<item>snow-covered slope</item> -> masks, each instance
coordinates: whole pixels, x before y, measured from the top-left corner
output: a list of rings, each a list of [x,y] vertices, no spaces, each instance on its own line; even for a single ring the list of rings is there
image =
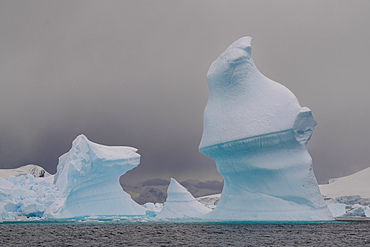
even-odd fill
[[[196,198],[198,202],[202,203],[204,205],[209,208],[214,209],[217,205],[221,197],[221,194],[214,194],[210,195],[199,197]]]
[[[18,168],[12,169],[0,169],[0,177],[5,178],[3,179],[8,179],[9,176],[18,176],[22,175],[26,177],[27,177],[28,174],[30,174],[34,177],[47,177],[51,175],[43,168],[37,165],[31,164],[28,165],[22,166]]]
[[[178,183],[175,179],[171,178],[171,181],[167,191],[167,197],[166,201],[162,210],[158,213],[157,218],[177,219],[190,218],[200,218],[212,211],[207,208],[196,200],[187,189]]]
[[[330,179],[329,184],[319,185],[322,194],[325,198],[325,199],[334,217],[370,217],[370,167],[365,169],[351,175],[338,178]]]
[[[345,196],[359,196],[362,198],[370,198],[370,167],[365,169],[351,175],[343,177],[332,179],[329,180],[329,184],[319,185],[322,196],[323,194],[325,197],[334,198]]]

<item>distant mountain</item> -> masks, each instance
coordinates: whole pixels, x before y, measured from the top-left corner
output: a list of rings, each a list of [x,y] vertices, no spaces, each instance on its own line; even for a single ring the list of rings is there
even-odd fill
[[[180,182],[194,197],[207,196],[205,195],[217,194],[221,193],[223,186],[223,181],[212,180],[210,181],[189,180],[188,180],[184,181]]]
[[[135,184],[125,184],[121,179],[121,184],[123,188],[126,192],[130,194],[133,199],[140,204],[143,204],[149,202],[158,203],[156,202],[163,203],[166,199],[167,189],[169,184],[169,180],[158,178],[154,178]],[[222,181],[213,180],[209,181],[187,180],[180,183],[195,197],[213,194],[221,193],[223,185]]]
[[[12,169],[0,169],[0,177],[1,177],[7,180],[10,175],[15,176],[22,176],[20,175],[27,176],[28,173],[29,174],[33,175],[35,177],[47,177],[51,175],[51,174],[46,171],[45,169],[40,166],[32,164],[30,164],[28,165],[22,166],[18,168]]]
[[[147,187],[140,195],[140,196],[134,199],[137,203],[142,204],[142,205],[148,202],[157,203],[164,203],[162,202],[166,201],[166,194],[161,191],[160,189],[152,187]]]

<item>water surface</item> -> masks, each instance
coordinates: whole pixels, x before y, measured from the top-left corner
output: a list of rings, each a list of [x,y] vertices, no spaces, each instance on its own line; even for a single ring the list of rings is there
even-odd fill
[[[250,246],[370,246],[370,236],[369,232],[370,226],[369,222],[335,223],[307,224],[293,224],[289,223],[279,224],[261,224],[244,223],[232,224],[188,223],[151,223],[135,222],[131,223],[95,222],[60,222],[56,221],[45,223],[41,222],[17,223],[12,222],[0,224],[0,246],[150,246]]]

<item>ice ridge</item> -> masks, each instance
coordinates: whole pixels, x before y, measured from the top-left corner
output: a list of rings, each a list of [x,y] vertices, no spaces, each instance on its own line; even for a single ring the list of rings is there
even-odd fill
[[[205,215],[211,211],[211,210],[207,208],[202,204],[195,199],[188,190],[176,181],[175,179],[171,178],[171,181],[167,191],[167,197],[166,201],[162,210],[158,213],[157,218],[162,219],[164,218],[169,219],[174,219],[195,218],[201,218]]]

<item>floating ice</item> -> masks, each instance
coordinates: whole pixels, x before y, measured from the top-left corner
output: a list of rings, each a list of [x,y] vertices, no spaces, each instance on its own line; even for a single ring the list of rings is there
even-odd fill
[[[162,210],[158,213],[157,217],[160,218],[174,219],[195,218],[200,218],[202,217],[211,211],[209,208],[207,208],[195,199],[187,189],[177,182],[175,179],[171,178],[171,181],[167,191],[167,198]]]
[[[36,178],[32,175],[28,173],[27,178],[22,175],[17,177],[13,176],[9,176],[8,180],[0,178],[0,209],[1,217],[4,218],[33,217],[42,217],[47,207],[54,203],[57,197],[58,193],[57,187],[53,183],[53,175],[46,178],[42,177]]]
[[[353,205],[353,207],[351,208],[343,215],[340,217],[367,217],[366,212],[368,208],[367,206],[358,205],[357,203],[357,205]]]
[[[306,145],[312,134],[313,129],[316,123],[309,108],[299,106],[298,100],[290,90],[278,83],[267,78],[258,71],[251,57],[251,37],[245,37],[236,41],[221,54],[211,65],[207,75],[207,80],[209,88],[209,99],[204,112],[204,123],[202,140],[199,148],[202,153],[211,157],[216,161],[217,169],[224,179],[224,186],[218,206],[207,217],[211,219],[232,220],[333,220],[332,216],[321,196],[312,168],[312,160],[307,150]]]
[[[58,187],[60,194],[60,201],[56,203],[55,208],[47,212],[52,216],[61,218],[91,215],[145,215],[145,208],[144,208],[132,200],[130,195],[123,190],[119,183],[120,176],[139,165],[140,159],[140,155],[136,153],[137,149],[130,147],[110,147],[97,144],[90,141],[83,135],[79,135],[73,142],[71,150],[59,158],[59,162],[55,176],[54,184]]]
[[[146,209],[135,202],[131,199],[130,195],[123,191],[119,183],[119,177],[137,166],[140,161],[140,155],[136,153],[137,149],[129,147],[110,147],[97,144],[90,141],[83,135],[79,135],[73,142],[71,150],[59,158],[59,162],[56,175],[45,178],[36,178],[29,174],[27,177],[21,176],[16,177],[11,176],[6,180],[0,177],[0,213],[3,218],[15,218],[23,216],[30,217],[68,218],[95,215],[124,215],[126,216],[145,215]]]

